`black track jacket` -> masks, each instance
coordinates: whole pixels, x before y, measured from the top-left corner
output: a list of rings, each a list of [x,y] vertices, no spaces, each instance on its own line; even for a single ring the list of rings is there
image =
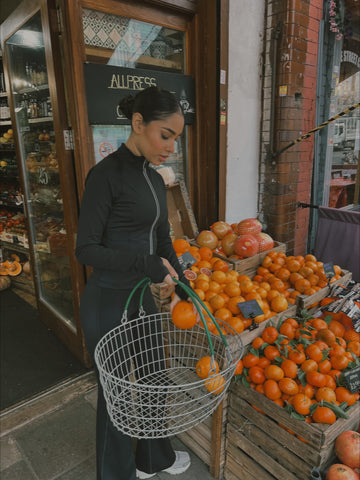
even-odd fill
[[[85,189],[81,205],[76,247],[76,256],[79,262],[93,267],[92,279],[100,286],[109,288],[130,289],[143,278],[148,277],[155,283],[161,282],[168,273],[162,262],[160,257],[166,258],[179,274],[179,279],[187,284],[170,239],[165,185],[161,176],[152,168],[144,157],[135,156],[123,143],[118,150],[106,157],[89,171],[85,185]],[[178,285],[176,291],[182,299],[188,297]]]

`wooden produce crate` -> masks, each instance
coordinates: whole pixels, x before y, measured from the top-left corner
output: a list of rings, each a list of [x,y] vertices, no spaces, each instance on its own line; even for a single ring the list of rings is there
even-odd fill
[[[312,467],[318,467],[322,472],[335,460],[334,443],[337,436],[345,430],[357,430],[360,413],[360,402],[356,402],[348,411],[349,419],[338,419],[333,425],[319,424],[309,424],[292,418],[287,411],[251,388],[247,388],[238,383],[233,383],[229,396],[228,419],[226,434],[226,454],[224,476],[226,480],[238,480],[246,478],[248,480],[309,480]],[[278,425],[279,422],[304,440],[297,437]],[[252,405],[260,409],[265,415],[257,411]]]
[[[346,285],[352,278],[352,273],[343,269],[341,277],[331,284],[322,289],[318,291],[314,294],[309,296],[303,295],[299,295],[296,297],[297,313],[299,313],[303,310],[307,310],[312,308],[312,307],[316,308],[316,306],[323,298],[328,297],[330,293],[332,288],[337,285]]]
[[[250,276],[254,276],[258,267],[259,267],[266,256],[270,251],[281,252],[286,253],[286,244],[277,242],[275,240],[273,249],[262,252],[251,257],[240,260],[234,259],[229,258],[215,252],[214,255],[224,260],[233,265],[233,269],[240,273]]]

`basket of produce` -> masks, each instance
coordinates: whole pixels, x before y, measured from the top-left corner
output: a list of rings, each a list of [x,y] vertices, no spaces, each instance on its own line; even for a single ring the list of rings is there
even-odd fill
[[[146,315],[142,307],[142,298],[149,283],[149,279],[143,279],[133,290],[127,301],[121,324],[106,334],[98,343],[95,350],[95,358],[110,418],[117,429],[124,433],[137,438],[161,438],[171,436],[190,429],[209,417],[223,399],[243,352],[243,345],[239,335],[223,322],[216,320],[208,309],[189,287],[174,279],[188,294],[192,302],[182,301],[177,304],[172,313],[166,312],[150,315]],[[128,306],[137,288],[141,288],[139,317],[134,319],[127,319]],[[216,334],[209,332],[208,321],[215,324]],[[233,334],[228,342],[225,337],[231,330]]]

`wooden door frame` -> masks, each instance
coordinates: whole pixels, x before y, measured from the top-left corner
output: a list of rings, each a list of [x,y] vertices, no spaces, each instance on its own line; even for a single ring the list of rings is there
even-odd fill
[[[83,35],[81,10],[83,7],[106,12],[185,31],[188,51],[190,52],[186,60],[187,73],[194,75],[195,81],[196,111],[196,124],[189,128],[189,150],[188,154],[189,174],[189,195],[199,227],[206,228],[218,217],[218,183],[217,88],[216,84],[217,72],[217,0],[201,0],[197,2],[186,0],[148,0],[144,1],[132,0],[59,0],[62,13],[65,73],[69,99],[69,104],[75,141],[75,166],[79,200],[81,200],[87,171],[94,165],[94,153],[91,128],[88,122],[83,64],[86,60]]]
[[[56,153],[59,160],[59,172],[63,197],[64,220],[68,237],[68,250],[71,275],[71,282],[73,294],[73,307],[76,332],[71,328],[41,299],[37,281],[35,281],[36,296],[41,320],[48,326],[80,361],[86,366],[90,366],[90,359],[86,350],[78,309],[81,288],[84,282],[84,272],[82,268],[75,260],[75,233],[77,229],[77,216],[74,212],[74,206],[77,202],[72,152],[65,150],[63,131],[67,125],[67,113],[63,100],[65,93],[62,74],[58,37],[57,16],[55,0],[29,0],[23,3],[2,23],[2,42],[5,46],[5,41],[34,15],[40,12],[43,31],[44,45],[49,82],[49,93],[52,101],[53,117],[53,124],[55,133]],[[14,112],[14,103],[11,89],[9,87],[9,99],[13,125],[17,130],[17,124]],[[5,67],[7,80],[10,78],[6,48],[4,48]],[[16,155],[20,162],[21,157],[19,145],[16,145]],[[25,180],[21,166],[20,170],[23,189],[25,184]],[[36,272],[34,258],[30,258],[33,271]],[[35,251],[30,237],[29,241],[31,250]]]

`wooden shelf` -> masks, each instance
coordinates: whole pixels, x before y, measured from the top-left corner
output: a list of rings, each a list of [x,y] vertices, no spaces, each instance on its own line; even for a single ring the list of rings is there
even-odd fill
[[[137,58],[138,59],[134,62],[138,65],[144,65],[164,68],[173,69],[181,71],[183,66],[178,62],[171,60],[155,58],[147,56],[142,55]],[[85,53],[87,57],[87,60],[95,59],[98,61],[99,59],[108,60],[114,54],[114,50],[100,47],[85,46]]]

